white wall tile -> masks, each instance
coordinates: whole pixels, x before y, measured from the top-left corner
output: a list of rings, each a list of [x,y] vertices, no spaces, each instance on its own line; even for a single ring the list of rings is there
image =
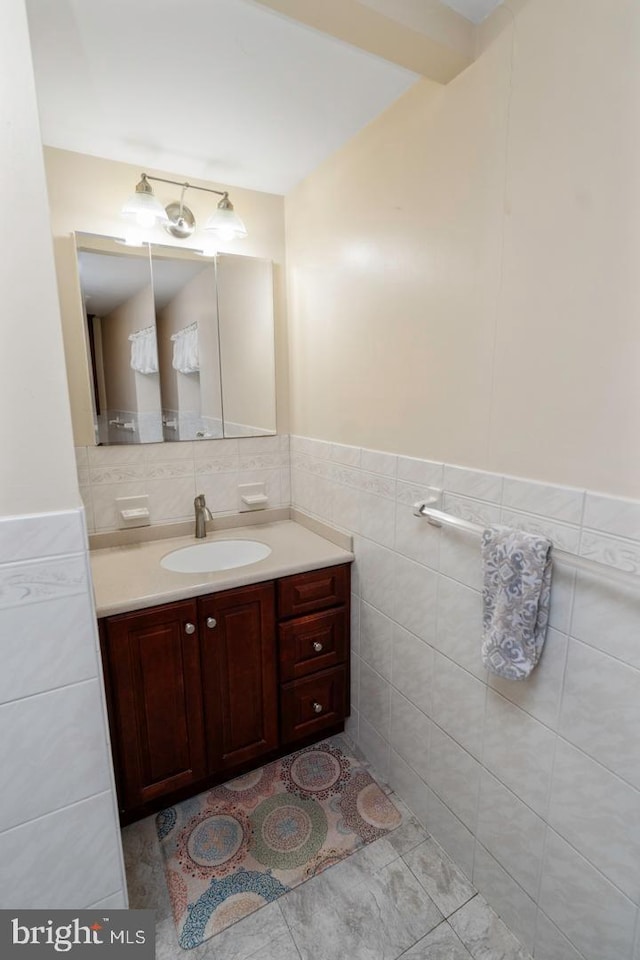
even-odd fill
[[[351,707],[355,709],[359,709],[359,694],[360,672],[360,658],[355,653],[351,653],[350,662],[350,687]]]
[[[570,627],[574,596],[574,591],[576,572],[565,565],[554,564],[552,570],[552,578],[549,617],[549,624],[561,633],[568,634]]]
[[[576,581],[575,601],[571,631],[574,637],[640,669],[640,643],[638,639],[638,626],[640,622],[640,590],[591,574],[579,572]]]
[[[563,685],[568,642],[568,638],[552,628],[548,628],[545,642],[540,661],[532,673],[523,681],[512,681],[489,674],[489,685],[504,697],[552,729],[556,729]]]
[[[635,902],[640,904],[640,793],[568,743],[558,740],[549,814],[549,823],[563,837]]]
[[[397,480],[442,489],[444,476],[444,465],[441,463],[409,457],[399,456],[397,460]]]
[[[0,517],[0,564],[29,560],[78,552],[85,547],[81,512],[76,510],[23,517]]]
[[[619,538],[598,533],[583,528],[580,547],[580,555],[584,557],[613,567],[625,571],[640,575],[640,544],[636,541]]]
[[[503,478],[499,475],[483,471],[453,466],[445,464],[444,471],[444,487],[446,491],[496,503],[501,503]]]
[[[367,720],[364,716],[359,714],[359,735],[358,744],[368,761],[374,766],[377,781],[382,784],[388,782],[389,774],[389,744]]]
[[[365,537],[389,548],[393,548],[395,536],[395,520],[396,506],[395,501],[362,491],[360,495],[359,520],[359,532]]]
[[[361,456],[361,450],[357,447],[347,445],[331,443],[330,445],[329,458],[333,461],[343,464],[358,467],[360,466]]]
[[[474,885],[487,900],[512,933],[529,952],[533,951],[537,910],[536,903],[519,885],[513,878],[480,843],[476,843],[474,856],[473,879]]]
[[[536,960],[583,960],[583,956],[578,951],[546,916],[542,911],[538,911],[536,928],[535,955]]]
[[[547,838],[540,899],[540,906],[545,913],[583,954],[586,960],[621,960],[631,955],[637,911],[635,906],[602,875],[555,833],[550,830]]]
[[[349,531],[358,531],[360,528],[359,515],[360,517],[360,491],[354,487],[346,486],[338,483],[334,483],[333,488],[333,522],[338,526]]]
[[[482,772],[480,784],[480,795],[478,811],[477,838],[529,895],[532,899],[537,897],[539,877],[543,854],[546,826],[544,821],[539,817],[507,788],[486,771]]]
[[[634,733],[640,729],[640,672],[572,638],[570,643],[559,730],[564,737],[636,787],[640,789],[640,753]]]
[[[545,537],[550,540],[554,547],[572,553],[577,553],[580,540],[580,526],[574,526],[522,512],[502,508],[501,523],[519,530]]]
[[[219,473],[214,475],[198,476],[195,483],[196,494],[205,494],[206,504],[214,514],[234,512],[238,510],[238,492],[239,476],[237,472]]]
[[[409,701],[396,691],[392,689],[391,708],[391,727],[390,742],[393,749],[403,757],[413,768],[423,780],[427,780],[429,773],[429,746],[431,727],[431,723],[423,713]]]
[[[468,829],[433,792],[429,791],[427,803],[428,809],[427,829],[433,837],[455,862],[457,867],[463,871],[468,878],[472,879],[474,851],[474,836]]]
[[[350,600],[350,616],[351,624],[350,628],[351,638],[351,652],[359,655],[360,651],[360,610],[361,602],[358,596],[352,592]]]
[[[395,792],[403,799],[414,815],[422,825],[426,826],[428,818],[427,804],[429,791],[422,779],[417,774],[396,751],[392,748],[390,752],[390,784]]]
[[[89,589],[85,559],[84,555],[45,559],[40,561],[26,561],[0,566],[0,610],[11,607],[21,607],[38,602],[86,594]]]
[[[385,739],[389,741],[390,697],[390,684],[363,661],[360,660],[360,682],[359,709],[361,714]]]
[[[363,601],[361,606],[360,629],[360,655],[364,661],[386,679],[390,679],[391,675],[392,650],[393,642],[393,622],[370,605]]]
[[[504,477],[502,500],[503,506],[516,510],[540,515],[548,518],[579,525],[581,521],[585,495],[584,490],[525,480],[513,477]]]
[[[395,548],[397,552],[406,557],[437,570],[439,565],[440,529],[433,526],[424,519],[414,516],[413,503],[421,500],[420,496],[415,496],[416,489],[399,483],[399,489],[402,489],[403,499],[398,501],[396,507],[395,532]],[[404,502],[407,496],[410,502]]]
[[[438,584],[437,617],[437,630],[432,643],[438,650],[480,679],[486,679],[487,673],[481,658],[481,648],[483,635],[482,618],[482,597],[480,593],[442,575]]]
[[[396,478],[397,462],[397,456],[395,455],[374,450],[362,449],[360,465],[363,471],[374,473],[389,477]]]
[[[436,625],[436,610],[437,576],[435,572],[406,558],[395,555],[395,592],[392,617],[402,626],[415,635],[428,642],[434,638]]]
[[[46,691],[56,687],[79,682],[95,676],[98,671],[92,609],[88,591],[78,595],[46,601],[40,603],[6,608],[0,612],[0,654],[2,665],[0,672],[0,704]]]
[[[545,817],[549,793],[556,736],[550,730],[490,689],[487,701],[483,763],[490,771],[540,816]]]
[[[479,759],[482,751],[486,685],[455,664],[436,652],[434,658],[434,678],[432,692],[432,708],[434,721],[467,750]]]
[[[121,890],[95,903],[86,905],[85,909],[98,909],[102,910],[121,909],[128,909],[128,899],[125,891]]]
[[[426,714],[431,713],[431,695],[433,675],[433,649],[423,641],[396,624],[393,627],[391,680],[394,687]]]
[[[90,467],[96,467],[109,466],[115,464],[142,464],[145,458],[144,449],[144,445],[120,444],[122,445],[102,446],[89,446],[85,448],[87,452],[87,460]]]
[[[440,546],[440,572],[450,578],[458,581],[476,590],[481,590],[483,585],[483,572],[479,538],[475,533],[448,528],[442,530]]]
[[[110,793],[104,793],[60,810],[0,834],[0,901],[7,909],[81,909],[87,904],[96,902],[123,887],[119,853],[120,845],[119,834],[114,815],[114,804]]]
[[[360,589],[361,598],[377,608],[388,616],[393,616],[395,598],[394,553],[365,538],[357,537],[354,541],[354,546]]]
[[[501,518],[501,509],[498,505],[485,502],[481,500],[449,493],[445,493],[443,503],[443,511],[466,521],[484,527],[499,523]],[[478,551],[480,550],[480,536],[474,533]]]
[[[99,686],[96,679],[77,684],[0,706],[0,727],[6,732],[0,740],[0,769],[11,772],[3,786],[2,827],[7,829],[92,795],[108,790],[110,786],[109,767]]]
[[[473,757],[436,725],[432,723],[430,747],[428,777],[429,785],[450,809],[470,830],[475,831],[478,802],[478,795],[481,766]]]
[[[587,491],[586,495],[584,521],[585,527],[633,540],[640,540],[640,501],[608,496]]]

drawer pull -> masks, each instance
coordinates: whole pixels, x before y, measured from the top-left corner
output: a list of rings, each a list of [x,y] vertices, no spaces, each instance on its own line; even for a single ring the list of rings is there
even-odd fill
[[[313,648],[316,653],[318,653],[322,652],[323,648],[323,644],[319,641],[315,641],[313,644]]]
[[[316,714],[320,714],[323,710],[323,705],[316,701],[314,701],[312,705],[313,710]]]
[[[185,632],[187,635],[191,635],[195,633],[196,628],[194,624],[189,622],[187,622],[184,628]]]
[[[217,620],[213,617],[207,617],[206,624],[209,629],[214,629],[217,625]]]

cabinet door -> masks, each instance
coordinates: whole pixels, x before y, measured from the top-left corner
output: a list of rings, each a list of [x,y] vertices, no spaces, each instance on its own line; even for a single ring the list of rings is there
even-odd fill
[[[103,626],[103,651],[109,677],[110,715],[119,771],[119,804],[125,811],[189,785],[205,776],[206,767],[196,601],[183,601],[139,612],[105,619]]]
[[[206,731],[210,773],[247,762],[278,747],[277,708],[277,680],[274,617],[274,586],[270,583],[218,593],[199,601],[202,644],[202,668]]]

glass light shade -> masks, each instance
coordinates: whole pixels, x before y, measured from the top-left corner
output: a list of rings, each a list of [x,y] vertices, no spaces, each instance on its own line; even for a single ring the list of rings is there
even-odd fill
[[[211,233],[224,242],[236,239],[241,239],[247,236],[247,231],[245,225],[235,212],[232,207],[224,208],[218,206],[216,211],[207,221],[204,228],[205,233]]]
[[[168,217],[164,208],[160,202],[152,193],[142,192],[135,192],[127,201],[124,205],[121,212],[122,216],[128,219],[134,219],[137,224],[144,228],[151,228],[157,223],[164,223],[168,221]]]

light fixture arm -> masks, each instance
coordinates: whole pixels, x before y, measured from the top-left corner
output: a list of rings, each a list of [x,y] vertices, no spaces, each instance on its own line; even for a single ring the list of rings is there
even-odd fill
[[[215,194],[227,199],[228,199],[228,192],[200,186],[186,182],[174,181],[174,180],[147,175],[146,173],[142,173],[140,178],[144,181],[152,181],[165,183],[175,185],[183,188],[183,196],[185,191],[188,189],[194,189]]]

